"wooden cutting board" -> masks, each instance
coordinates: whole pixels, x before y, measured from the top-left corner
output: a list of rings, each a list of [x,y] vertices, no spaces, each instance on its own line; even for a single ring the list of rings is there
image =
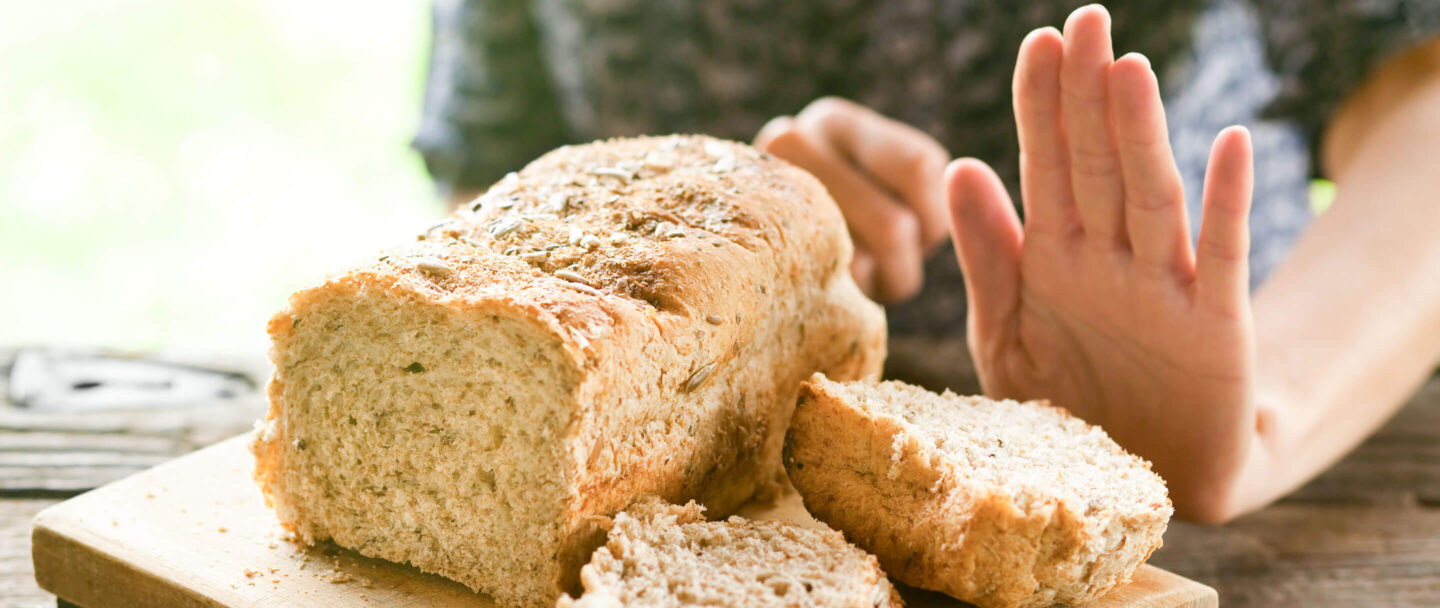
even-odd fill
[[[283,540],[284,534],[250,477],[252,459],[239,436],[58,504],[36,516],[33,534],[33,557],[38,584],[63,599],[88,608],[115,606],[366,606],[489,607],[494,603],[454,582],[401,565],[373,559],[327,544],[303,549]],[[1217,593],[1207,586],[1148,565],[1142,567],[1130,584],[1116,590],[1094,606],[1130,606],[1150,608],[1217,607]],[[774,506],[744,508],[744,515],[815,525],[793,494]],[[903,589],[909,606],[960,606],[964,605],[938,593]]]

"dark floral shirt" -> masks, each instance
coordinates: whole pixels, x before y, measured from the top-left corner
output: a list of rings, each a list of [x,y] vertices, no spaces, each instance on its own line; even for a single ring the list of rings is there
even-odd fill
[[[648,133],[697,132],[746,141],[772,116],[793,113],[822,95],[841,95],[923,129],[956,154],[988,160],[1016,193],[1017,149],[1009,86],[1019,43],[1028,31],[1046,25],[1060,26],[1079,2],[988,0],[835,0],[826,2],[751,0],[435,0],[433,49],[422,120],[415,142],[442,191],[480,189],[553,147],[600,138]],[[1225,125],[1244,124],[1252,131],[1256,152],[1255,206],[1252,215],[1252,279],[1257,285],[1284,256],[1309,219],[1308,186],[1317,173],[1315,150],[1332,110],[1381,60],[1440,32],[1440,0],[1281,0],[1139,1],[1110,3],[1116,52],[1140,51],[1149,57],[1160,78],[1177,162],[1185,179],[1191,218],[1197,218],[1204,167],[1213,138]],[[930,335],[963,333],[965,309],[958,266],[948,250],[928,262],[926,286],[919,298],[888,310],[893,333]]]

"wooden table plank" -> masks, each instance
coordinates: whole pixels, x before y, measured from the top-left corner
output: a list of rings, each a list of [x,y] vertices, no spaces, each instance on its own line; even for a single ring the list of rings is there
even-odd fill
[[[235,385],[248,389],[221,396],[200,394],[176,407],[143,407],[132,402],[127,408],[58,410],[22,406],[10,401],[10,372],[17,357],[42,353],[41,358],[64,359],[64,352],[42,349],[0,350],[0,497],[67,497],[109,483],[248,429],[264,410],[265,400],[260,390],[268,373],[268,364],[260,357],[235,359],[187,355],[149,356],[114,355],[115,360],[130,363],[145,362],[165,368],[191,369],[200,364],[231,377],[245,379]],[[174,398],[163,389],[155,389],[156,396]],[[129,391],[130,397],[147,394],[141,391]]]
[[[1218,588],[1224,606],[1435,606],[1440,599],[1440,511],[1427,508],[1380,508],[1357,506],[1279,504],[1221,527],[1205,527],[1176,523],[1166,535],[1166,545],[1152,558],[1152,562]]]
[[[53,606],[55,601],[54,595],[40,589],[35,582],[31,551],[31,522],[35,515],[44,509],[58,503],[56,499],[14,499],[0,501],[0,608],[33,608]]]

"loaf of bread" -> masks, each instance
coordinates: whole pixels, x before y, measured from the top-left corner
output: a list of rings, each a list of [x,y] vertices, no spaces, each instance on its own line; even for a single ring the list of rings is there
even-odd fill
[[[1042,402],[993,401],[985,398],[935,394],[903,383],[836,382],[819,375],[805,385],[788,434],[784,464],[808,511],[875,555],[895,579],[912,586],[940,591],[985,608],[1084,604],[1126,581],[1159,544],[1173,510],[1162,479],[1150,470],[1149,463],[1122,450],[1103,431]]]
[[[700,507],[693,502],[683,507],[648,500],[616,516],[605,546],[596,551],[580,575],[585,593],[577,600],[562,596],[557,608],[681,607],[686,606],[739,607],[777,606],[855,608],[899,608],[904,604],[873,556],[847,543],[840,533],[829,529],[809,529],[788,523],[731,517],[726,521],[705,522]]]
[[[747,146],[703,137],[674,136],[615,140],[555,150],[508,177],[414,241],[294,294],[269,325],[275,374],[268,390],[271,406],[253,441],[257,480],[282,523],[305,543],[328,539],[368,556],[412,564],[490,594],[503,606],[547,606],[578,582],[578,571],[604,537],[597,522],[649,493],[677,503],[694,499],[723,515],[783,475],[779,456],[800,383],[817,370],[843,379],[877,376],[884,356],[884,312],[863,297],[847,273],[852,249],[842,217],[821,184],[805,172]]]

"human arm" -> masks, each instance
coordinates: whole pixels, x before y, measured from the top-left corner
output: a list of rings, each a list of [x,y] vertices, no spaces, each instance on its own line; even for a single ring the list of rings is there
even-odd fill
[[[1286,260],[1257,292],[1253,302],[1256,332],[1258,428],[1253,453],[1222,515],[1230,516],[1257,508],[1292,490],[1331,465],[1386,421],[1440,362],[1440,171],[1436,170],[1440,146],[1440,41],[1433,41],[1389,61],[1339,109],[1327,128],[1321,154],[1326,170],[1336,183],[1336,200],[1328,211],[1317,217]]]
[[[1324,469],[1391,415],[1440,357],[1440,243],[1431,233],[1440,225],[1437,172],[1422,168],[1440,149],[1440,129],[1433,72],[1401,102],[1360,119],[1353,139],[1334,168],[1340,196],[1252,302],[1248,293],[1248,217],[1251,177],[1249,141],[1242,129],[1222,132],[1211,155],[1199,244],[1191,249],[1179,178],[1170,150],[1155,77],[1142,57],[1113,59],[1104,9],[1089,6],[1072,14],[1063,35],[1049,28],[1033,33],[1022,46],[1015,82],[1016,117],[1021,139],[1022,191],[1027,220],[1022,227],[1000,182],[984,164],[967,158],[952,164],[946,176],[957,250],[968,281],[970,346],[986,393],[1006,397],[1050,399],[1108,430],[1124,446],[1150,459],[1167,481],[1180,516],[1203,522],[1220,522],[1268,503]]]

